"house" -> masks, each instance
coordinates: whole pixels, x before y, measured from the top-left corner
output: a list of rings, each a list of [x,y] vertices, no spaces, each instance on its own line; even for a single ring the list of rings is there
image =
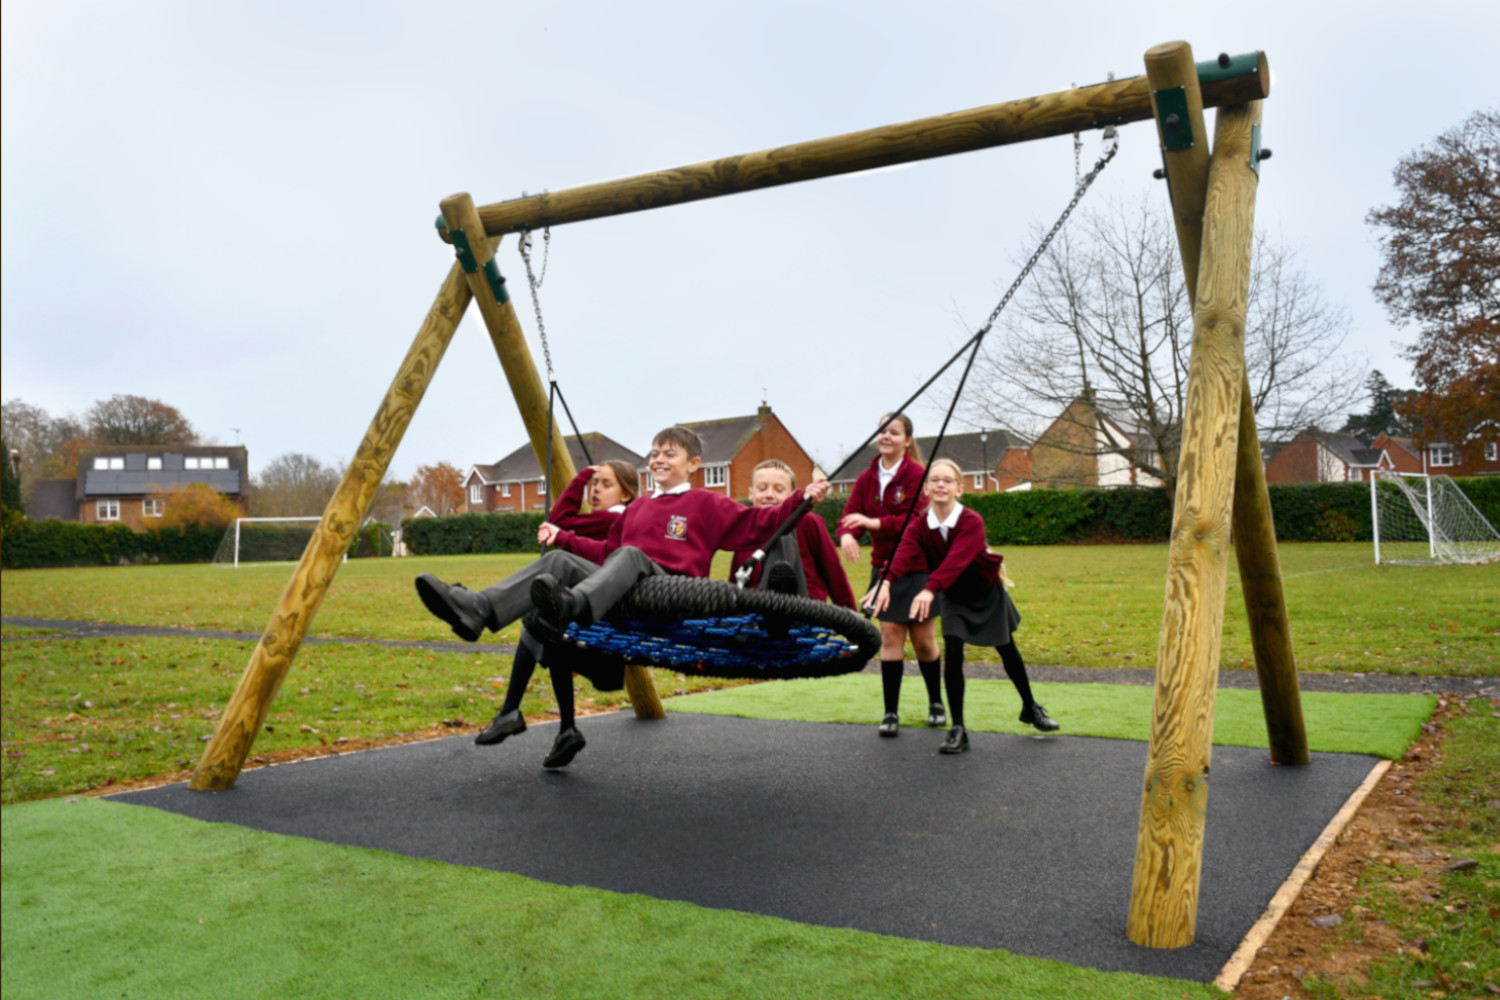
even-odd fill
[[[34,521],[53,519],[65,521],[77,521],[79,512],[78,502],[76,498],[77,482],[76,478],[63,478],[41,479],[34,481],[27,508],[27,514]]]
[[[692,485],[720,492],[731,498],[747,498],[753,469],[764,460],[779,459],[792,469],[799,487],[811,482],[816,467],[814,461],[764,401],[753,415],[715,420],[687,422],[681,425],[698,433],[703,440],[704,450],[701,468],[692,477]],[[650,488],[649,473],[642,482],[645,487]]]
[[[936,436],[915,439],[925,462],[941,457],[951,459],[958,464],[963,476],[965,489],[976,491],[1005,491],[1028,488],[1032,474],[1030,449],[1024,441],[1011,432],[999,428],[979,431],[945,435],[941,451],[933,455]],[[847,493],[861,472],[868,468],[878,452],[874,444],[868,444],[847,464],[832,485],[836,492]]]
[[[248,461],[246,447],[210,445],[125,445],[91,447],[80,450],[78,478],[71,480],[48,480],[43,483],[73,483],[73,519],[83,523],[122,523],[137,529],[150,527],[153,519],[164,516],[172,489],[193,484],[206,484],[236,503],[243,513],[247,508]],[[42,495],[49,506],[62,487],[48,485]]]
[[[492,465],[473,465],[464,476],[465,511],[473,513],[516,512],[546,509],[545,486],[540,463],[528,441]],[[614,460],[622,460],[643,471],[646,458],[610,438],[597,432],[582,435],[594,464]],[[567,436],[557,443],[566,446],[576,469],[589,465],[577,436]],[[564,483],[553,486],[554,500],[568,484]]]
[[[1500,422],[1486,420],[1479,425],[1456,447],[1445,442],[1429,443],[1424,449],[1412,438],[1392,437],[1382,434],[1375,441],[1372,447],[1383,448],[1391,457],[1391,468],[1401,472],[1440,474],[1456,477],[1500,475]]]
[[[1391,467],[1383,449],[1369,447],[1351,434],[1321,431],[1313,428],[1300,433],[1274,453],[1265,465],[1265,478],[1268,483],[1297,483],[1359,481],[1367,480],[1375,469]]]
[[[1155,442],[1144,426],[1124,407],[1106,405],[1085,396],[1074,399],[1034,442],[1030,450],[1032,479],[1037,488],[1108,488],[1124,486],[1162,486],[1162,480],[1146,470],[1143,465],[1160,466]]]

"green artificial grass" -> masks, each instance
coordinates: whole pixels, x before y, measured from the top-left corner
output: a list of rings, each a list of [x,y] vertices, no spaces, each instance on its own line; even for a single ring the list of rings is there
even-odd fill
[[[1305,671],[1381,672],[1500,676],[1500,565],[1413,567],[1372,565],[1370,545],[1357,543],[1291,543],[1278,547],[1298,666]],[[1015,547],[1005,549],[1008,570],[1018,583],[1013,595],[1023,615],[1022,648],[1030,662],[1093,667],[1154,666],[1161,625],[1168,549],[1164,545]],[[291,574],[291,566],[279,564],[228,569],[199,565],[7,571],[0,575],[0,609],[7,616],[90,620],[261,632]],[[423,571],[476,587],[488,585],[536,558],[528,554],[352,560],[340,568],[312,627],[315,635],[388,639],[453,639],[448,628],[425,612],[413,593],[412,578]],[[1229,570],[1221,667],[1244,668],[1254,665],[1237,572]],[[868,549],[859,563],[847,567],[857,592],[868,582]],[[729,556],[719,553],[713,575],[726,578]],[[513,625],[494,640],[514,642],[518,631]]]
[[[763,684],[673,698],[665,703],[670,710],[769,719],[876,725],[882,714],[880,677],[859,673],[842,677]],[[1311,751],[1363,753],[1399,760],[1433,711],[1436,698],[1426,695],[1388,695],[1303,692],[1300,698]],[[1034,695],[1062,725],[1062,734],[1140,740],[1149,739],[1153,686],[1051,683],[1033,685]],[[1009,680],[969,680],[966,685],[965,710],[967,728],[977,732],[1035,733],[1034,729],[1017,721],[1020,702]],[[1220,690],[1216,697],[1214,743],[1221,745],[1268,747],[1266,725],[1258,691]],[[903,687],[907,727],[925,727],[926,708],[920,679],[908,678]]]
[[[317,998],[380,997],[585,997],[902,998],[979,996],[1106,1000],[1190,1000],[1225,996],[1210,985],[1091,970],[1002,952],[947,946],[577,887],[560,887],[510,875],[192,820],[153,809],[91,799],[59,799],[4,808],[1,986],[6,1000],[114,997]]]

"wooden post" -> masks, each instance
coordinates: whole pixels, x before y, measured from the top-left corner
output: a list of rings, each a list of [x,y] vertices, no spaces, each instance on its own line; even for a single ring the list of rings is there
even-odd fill
[[[1233,521],[1233,536],[1273,764],[1305,765],[1310,761],[1274,527],[1255,420],[1254,405],[1247,374],[1242,382]],[[1159,112],[1157,122],[1188,293],[1195,300],[1202,243],[1203,213],[1207,190],[1209,155],[1197,69],[1187,42],[1173,42],[1148,49],[1145,60],[1151,92],[1182,86],[1187,111],[1181,124],[1198,139],[1190,148],[1170,149],[1166,129]]]
[[[1252,128],[1259,122],[1260,102],[1220,109],[1210,165],[1190,365],[1153,711],[1127,931],[1130,941],[1155,948],[1181,947],[1192,943],[1195,933],[1227,569],[1244,362],[1243,352],[1257,175],[1251,166]]]
[[[548,432],[548,391],[542,382],[470,195],[462,192],[444,199],[440,204],[449,240],[455,244],[469,287],[480,310],[525,425],[540,466],[546,463]],[[663,719],[666,714],[647,668],[632,665],[625,669],[625,687],[638,718]],[[574,479],[576,471],[554,413],[550,426],[553,437],[551,481],[559,491]]]
[[[1147,119],[1153,114],[1150,91],[1145,77],[1131,77],[1039,96],[720,159],[712,161],[482,206],[477,210],[488,235],[497,235],[659,207],[1042,138]],[[1265,98],[1271,81],[1265,54],[1257,52],[1234,57],[1227,68],[1211,62],[1203,65],[1202,101],[1211,108]]]
[[[398,446],[472,297],[461,269],[455,263],[447,277],[310,540],[198,764],[189,786],[196,791],[232,788],[282,682],[342,561]]]

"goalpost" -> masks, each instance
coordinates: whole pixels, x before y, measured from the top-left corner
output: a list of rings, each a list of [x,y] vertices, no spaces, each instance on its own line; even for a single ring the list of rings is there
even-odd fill
[[[298,516],[294,517],[238,517],[227,529],[211,564],[217,567],[239,568],[241,561],[263,563],[294,562],[301,557],[318,523],[322,521],[322,516]]]
[[[1500,535],[1449,476],[1378,470],[1371,478],[1371,506],[1375,564],[1409,565],[1472,564],[1500,560]]]

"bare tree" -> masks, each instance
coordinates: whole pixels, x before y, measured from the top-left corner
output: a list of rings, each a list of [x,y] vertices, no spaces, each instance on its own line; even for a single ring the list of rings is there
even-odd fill
[[[79,419],[71,415],[53,418],[44,408],[26,403],[18,397],[5,401],[0,409],[0,420],[3,424],[3,434],[10,447],[19,452],[23,494],[29,497],[31,485],[39,478],[76,476],[77,446],[71,448],[71,470],[69,466],[69,445],[81,442],[86,432]]]
[[[322,514],[342,478],[342,470],[324,464],[312,456],[295,452],[282,455],[271,461],[255,479],[249,500],[251,516],[313,516]]]
[[[198,437],[189,421],[174,407],[160,401],[132,395],[118,394],[109,399],[96,402],[87,415],[89,436],[96,445],[164,445],[197,443]]]
[[[1118,203],[1082,215],[1050,246],[987,345],[965,390],[966,420],[1008,426],[1034,438],[1046,432],[1046,446],[1057,451],[1048,469],[1033,468],[1036,479],[1056,485],[1097,484],[1101,460],[1131,474],[1117,481],[1175,483],[1193,328],[1174,230],[1166,211],[1153,198],[1132,206]],[[1315,282],[1298,267],[1294,252],[1261,233],[1256,236],[1246,334],[1246,364],[1262,439],[1275,439],[1315,425],[1343,420],[1348,406],[1362,394],[1363,364],[1340,353],[1349,328],[1344,314],[1324,301]]]

